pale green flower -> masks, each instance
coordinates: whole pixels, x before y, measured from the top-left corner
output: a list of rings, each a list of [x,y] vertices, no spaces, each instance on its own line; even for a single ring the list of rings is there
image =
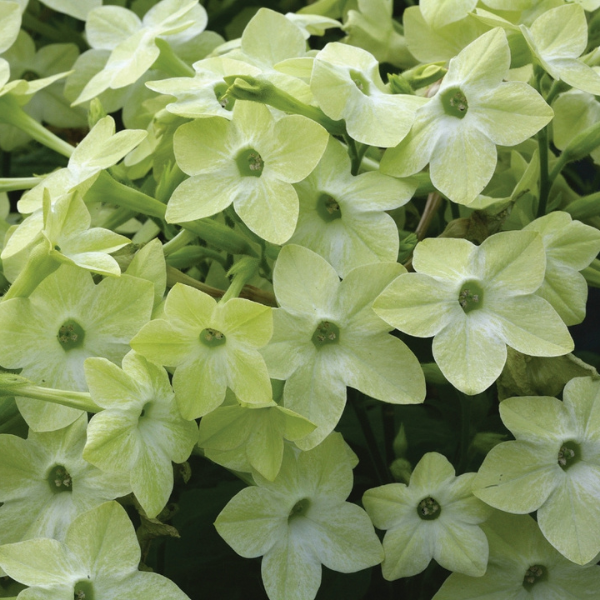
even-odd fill
[[[26,192],[19,201],[18,206],[19,211],[23,214],[31,213],[42,208],[43,204],[43,189],[47,188],[52,199],[56,199],[60,196],[76,190],[83,195],[87,192],[103,170],[113,166],[142,141],[148,134],[144,131],[131,129],[115,133],[115,122],[112,117],[108,116],[100,120],[74,150],[67,166],[51,173],[36,187]]]
[[[150,318],[153,302],[153,287],[150,282],[126,275],[116,278],[106,278],[96,286],[90,273],[78,268],[64,265],[41,282],[29,298],[14,298],[0,303],[0,332],[3,342],[0,346],[0,366],[10,369],[21,369],[21,375],[39,385],[73,391],[87,391],[83,363],[89,356],[100,356],[118,363],[129,350],[129,341]],[[72,422],[81,414],[80,410],[37,400],[21,398],[16,400],[23,416],[31,427],[37,431],[47,431],[61,428]]]
[[[129,494],[131,490],[128,474],[105,473],[81,458],[86,440],[87,417],[83,414],[66,428],[51,432],[37,433],[30,431],[26,440],[13,435],[0,435],[0,452],[3,458],[0,462],[0,500],[3,504],[0,508],[0,545],[38,537],[64,539],[67,527],[76,516],[106,501]]]
[[[573,342],[565,325],[548,302],[535,294],[544,279],[546,260],[542,238],[535,232],[516,231],[493,234],[478,247],[464,239],[427,238],[415,247],[413,263],[416,273],[403,274],[390,284],[373,305],[375,312],[394,327],[416,337],[433,337],[433,357],[450,383],[466,394],[477,394],[488,388],[500,375],[507,358],[506,345],[531,356],[560,356],[573,350]]]
[[[384,84],[379,73],[379,63],[372,54],[360,48],[336,42],[328,43],[315,57],[311,80],[311,89],[320,107],[327,116],[335,120],[345,119],[348,134],[357,141],[374,146],[387,147],[395,146],[406,136],[413,123],[416,109],[429,102],[426,98],[413,95],[390,94],[389,84]]]
[[[397,263],[376,263],[356,268],[349,272],[342,282],[331,265],[312,251],[297,245],[286,245],[280,252],[274,271],[274,290],[281,308],[274,310],[274,332],[272,340],[263,351],[271,377],[286,380],[284,391],[284,405],[317,425],[317,429],[310,435],[296,442],[300,448],[309,449],[322,441],[337,425],[346,404],[346,386],[354,388],[376,399],[396,404],[422,403],[425,395],[424,377],[416,358],[401,340],[389,334],[391,327],[373,313],[372,302],[392,280],[406,270]]]
[[[581,567],[565,559],[543,538],[537,525],[531,517],[524,515],[510,515],[497,511],[483,526],[489,542],[489,560],[487,572],[481,577],[472,577],[457,573],[451,575],[444,583],[432,600],[596,600],[600,586],[600,567],[593,564]]]
[[[236,99],[224,97],[228,84],[224,81],[224,77],[236,75],[248,75],[255,76],[261,73],[260,69],[247,63],[224,56],[207,58],[193,64],[196,72],[195,77],[184,77],[148,82],[146,87],[159,93],[174,96],[177,100],[166,105],[166,110],[178,116],[189,118],[199,118],[211,116],[220,116],[228,119],[232,119],[232,110]]]
[[[17,597],[21,600],[72,600],[122,598],[133,600],[146,600],[150,597],[165,600],[190,600],[172,581],[156,573],[137,571],[142,556],[133,525],[123,507],[116,502],[107,502],[77,517],[68,529],[64,542],[41,538],[0,546],[0,564],[12,578],[30,587],[22,591]]]
[[[353,486],[352,468],[356,458],[339,434],[333,434],[316,447],[308,452],[294,452],[290,447],[286,447],[282,469],[275,481],[269,482],[256,473],[254,477],[257,485],[242,490],[230,501],[217,518],[215,525],[218,532],[237,553],[246,558],[262,557],[262,576],[266,591],[271,600],[314,600],[321,581],[321,564],[335,571],[350,573],[378,564],[383,558],[383,551],[367,515],[360,507],[345,501]]]
[[[346,151],[339,142],[331,138],[322,159],[308,178],[295,185],[300,202],[298,225],[289,242],[307,247],[325,258],[343,278],[352,268],[375,262],[395,261],[398,255],[399,243],[397,226],[391,216],[384,212],[406,204],[414,192],[414,185],[374,172],[352,176],[350,170],[350,160]]]
[[[555,211],[530,223],[523,230],[538,232],[541,236],[546,252],[546,268],[544,280],[536,294],[548,301],[562,318],[566,325],[573,325],[584,321],[588,291],[587,282],[579,272],[589,265],[600,251],[600,232],[595,228],[573,220],[569,214],[561,211]]]
[[[194,419],[210,412],[224,402],[227,386],[236,394],[241,402],[261,404],[271,400],[271,387],[265,363],[258,350],[268,342],[272,333],[271,308],[240,298],[233,298],[224,303],[218,303],[205,293],[185,285],[177,283],[169,292],[164,307],[164,318],[154,320],[146,324],[130,343],[137,352],[158,364],[176,368],[173,381],[177,402],[182,415],[187,419]]]
[[[239,404],[232,392],[228,391],[225,404],[203,417],[200,423],[200,437],[198,444],[205,452],[206,456],[215,462],[238,471],[250,472],[254,469],[267,480],[273,481],[279,472],[282,463],[284,451],[284,439],[292,442],[308,435],[315,429],[315,425],[303,417],[279,405],[275,400],[262,404]]]
[[[517,397],[504,400],[500,405],[500,414],[505,426],[516,436],[516,441],[505,442],[492,449],[484,461],[474,482],[474,493],[488,504],[505,511],[522,514],[537,510],[537,521],[546,539],[568,559],[578,564],[589,563],[600,551],[600,508],[598,501],[600,490],[600,381],[587,377],[574,378],[565,386],[562,401],[549,397]]]
[[[554,79],[562,81],[578,89],[594,94],[600,94],[600,75],[578,57],[586,50],[587,43],[588,25],[583,7],[575,1],[543,12],[534,22],[531,28],[521,25],[521,30],[536,60]]]
[[[397,176],[408,176],[421,171],[429,162],[431,179],[435,187],[455,202],[465,204],[472,202],[490,180],[496,168],[497,158],[496,145],[513,146],[531,137],[551,120],[553,111],[532,87],[522,82],[503,82],[510,68],[510,50],[503,29],[495,28],[474,41],[450,61],[448,71],[436,95],[426,104],[417,110],[415,121],[409,134],[399,145],[386,151],[381,163],[382,172]]]
[[[266,106],[252,102],[237,101],[234,107],[232,120],[214,117],[193,121],[180,127],[174,135],[174,150],[179,167],[191,177],[178,186],[168,202],[166,221],[178,223],[208,217],[220,212],[232,204],[240,217],[251,230],[268,241],[277,244],[285,243],[293,233],[298,217],[298,196],[292,185],[308,176],[317,164],[325,149],[329,136],[323,127],[308,118],[297,115],[285,116],[276,121]]]
[[[92,417],[87,429],[87,440],[83,454],[84,458],[105,472],[123,474],[129,479],[134,493],[148,517],[155,518],[167,503],[173,487],[173,473],[172,462],[183,463],[189,456],[198,438],[198,428],[194,421],[185,421],[180,415],[166,371],[132,351],[124,357],[122,369],[104,358],[90,358],[85,361],[85,373],[92,400],[104,409]]]
[[[382,567],[384,579],[391,580],[410,576],[423,572],[432,559],[446,569],[477,577],[485,573],[488,556],[488,542],[479,525],[488,518],[492,510],[474,496],[471,489],[475,473],[466,473],[456,478],[454,469],[445,456],[432,452],[424,455],[411,474],[409,485],[394,483],[367,490],[363,497],[363,504],[375,526],[387,530],[383,542],[385,557]]]
[[[476,6],[478,0],[422,0],[419,4],[420,11],[424,19],[431,28],[435,30],[465,18]]]
[[[21,22],[21,11],[18,3],[12,1],[0,0],[0,53],[4,52],[10,48],[16,40],[20,30]]]

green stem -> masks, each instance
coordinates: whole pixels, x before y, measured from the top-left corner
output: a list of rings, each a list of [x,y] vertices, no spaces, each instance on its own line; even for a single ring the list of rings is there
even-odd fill
[[[544,216],[546,213],[547,205],[550,189],[550,183],[548,159],[549,154],[548,135],[547,126],[538,132],[539,157],[540,167],[540,182],[539,197],[537,213],[537,218]]]
[[[84,392],[79,392],[47,388],[35,385],[24,378],[8,373],[0,375],[0,396],[16,396],[25,397],[50,402],[77,409],[95,413],[104,410],[92,401],[90,393]]]
[[[111,213],[104,221],[101,226],[106,229],[114,230],[136,216],[137,213],[125,207],[119,207]]]
[[[545,99],[548,105],[551,105],[555,98],[561,93],[571,88],[572,87],[560,80],[553,81],[553,83]]]
[[[359,397],[359,392],[351,388],[348,388],[348,396],[354,410],[366,442],[368,455],[371,461],[378,484],[382,485],[393,481],[378,449],[376,438],[372,429],[368,415],[363,403]]]
[[[0,301],[3,301],[18,297],[27,298],[37,287],[44,279],[59,268],[60,263],[49,256],[47,245],[43,243],[39,243],[32,249],[25,266]]]
[[[168,242],[163,245],[163,252],[165,257],[167,257],[178,251],[182,249],[195,240],[197,236],[193,233],[186,230],[182,230],[172,239]]]
[[[0,178],[0,192],[5,192],[27,190],[34,187],[44,180],[44,177],[24,177],[20,178]]]
[[[578,220],[586,219],[600,215],[600,191],[580,198],[565,207],[564,210],[570,214],[575,219],[580,219]]]
[[[26,11],[22,16],[22,27],[33,32],[44,36],[53,41],[61,43],[70,42],[74,43],[78,46],[80,51],[86,51],[89,47],[83,36],[71,28],[66,27],[60,30],[38,19]]]
[[[590,265],[581,271],[581,273],[584,277],[589,285],[593,287],[600,288],[600,260],[594,259]]]
[[[177,269],[184,269],[192,266],[205,259],[215,260],[219,262],[225,269],[226,261],[225,257],[220,254],[216,251],[202,246],[188,246],[170,254],[166,257],[168,265],[175,267]]]
[[[459,475],[465,472],[468,465],[468,450],[471,439],[471,409],[470,400],[462,393],[457,390],[460,406],[461,425],[460,428],[459,455],[456,471],[457,475]]]
[[[20,129],[29,135],[38,142],[66,157],[70,158],[74,150],[73,146],[52,133],[22,109],[15,98],[9,93],[0,97],[0,122],[14,126]]]

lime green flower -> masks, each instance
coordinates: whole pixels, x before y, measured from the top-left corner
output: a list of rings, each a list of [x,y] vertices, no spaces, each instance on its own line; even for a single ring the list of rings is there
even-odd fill
[[[497,511],[482,527],[489,540],[489,562],[487,572],[481,577],[473,577],[457,573],[451,575],[444,583],[433,600],[579,600],[596,598],[600,587],[600,568],[594,564],[583,566],[576,565],[562,557],[542,536],[536,523],[531,517],[524,515],[510,515]]]
[[[178,283],[169,292],[164,307],[164,318],[154,320],[146,324],[131,342],[133,349],[158,364],[176,368],[173,381],[177,402],[182,415],[187,419],[194,419],[210,412],[224,402],[227,386],[236,394],[241,402],[261,404],[271,400],[271,387],[266,365],[258,350],[267,343],[272,334],[271,308],[244,299],[233,298],[224,303],[219,303],[203,292]]]
[[[262,557],[262,578],[270,600],[314,600],[321,581],[321,564],[333,570],[350,573],[378,564],[383,558],[383,551],[367,515],[360,507],[345,501],[352,488],[352,469],[355,457],[339,434],[333,434],[311,451],[296,453],[287,446],[281,471],[273,483],[255,474],[256,485],[242,490],[230,501],[217,518],[215,525],[218,532],[237,553],[246,558]]]
[[[300,202],[298,225],[289,242],[307,247],[324,257],[343,278],[352,268],[375,262],[395,261],[398,255],[399,243],[397,226],[391,217],[384,212],[406,204],[414,192],[414,185],[374,172],[364,173],[355,177],[350,174],[350,160],[347,153],[339,142],[331,138],[322,159],[308,178],[295,185]]]
[[[379,73],[379,64],[373,55],[363,49],[345,44],[334,42],[329,44],[315,56],[311,80],[311,89],[319,105],[327,116],[335,120],[345,119],[348,134],[357,141],[374,146],[387,147],[395,146],[404,138],[412,126],[416,109],[428,102],[425,98],[412,95],[391,94],[388,85],[384,84]]]
[[[231,121],[218,117],[212,117],[191,122],[181,126],[174,135],[174,152],[180,168],[191,177],[178,186],[169,201],[166,216],[168,222],[185,222],[217,214],[232,204],[240,217],[251,230],[268,241],[277,244],[285,243],[293,233],[298,217],[298,196],[292,185],[308,176],[317,164],[327,146],[328,134],[321,126],[308,118],[297,115],[285,116],[276,121],[266,106],[257,103],[240,101],[235,104]]]
[[[516,436],[516,441],[504,442],[492,449],[484,461],[474,483],[474,493],[488,504],[507,512],[528,513],[537,510],[537,521],[546,539],[568,559],[578,564],[585,564],[592,560],[600,550],[600,507],[597,501],[600,485],[600,381],[587,377],[571,379],[564,389],[562,402],[552,397],[517,397],[504,400],[500,406],[500,414],[505,425]]]
[[[22,591],[17,597],[22,600],[42,599],[65,600],[78,600],[122,597],[132,600],[145,600],[150,597],[172,600],[190,600],[172,581],[156,573],[138,571],[141,555],[140,549],[133,525],[123,507],[116,502],[107,502],[78,516],[68,529],[64,542],[43,538],[29,540],[0,547],[0,565],[13,579],[31,587]]]
[[[267,480],[273,481],[280,471],[284,452],[284,439],[292,442],[308,435],[315,429],[315,425],[300,415],[272,401],[262,404],[239,404],[232,392],[228,390],[225,404],[203,417],[200,423],[200,438],[197,444],[204,450],[207,457],[216,462],[236,471],[249,472],[253,469]]]
[[[129,341],[150,318],[153,302],[153,287],[150,282],[126,275],[116,278],[107,278],[95,286],[91,273],[65,264],[39,284],[29,298],[14,298],[0,303],[0,335],[4,341],[0,346],[0,366],[10,369],[21,369],[21,375],[40,385],[72,391],[87,391],[83,366],[84,360],[91,356],[105,357],[116,363],[129,351]],[[47,431],[61,428],[72,422],[82,413],[78,410],[37,400],[21,398],[17,400],[21,414],[35,431]]]
[[[199,436],[196,422],[184,420],[179,413],[166,371],[131,351],[123,359],[123,369],[103,358],[90,358],[85,361],[85,373],[92,400],[104,409],[93,417],[88,425],[87,440],[83,454],[86,460],[108,473],[124,474],[130,481],[132,490],[149,518],[156,517],[167,503],[173,487],[173,475],[172,462],[181,463],[187,460]]]
[[[0,463],[0,500],[3,504],[0,508],[0,545],[38,537],[64,538],[67,527],[76,516],[104,502],[130,493],[131,487],[127,474],[106,473],[86,462],[82,457],[86,436],[87,417],[83,414],[66,428],[57,431],[42,433],[29,432],[27,440],[11,435],[0,435],[0,451],[3,457]]]
[[[510,68],[510,50],[503,29],[495,28],[474,41],[450,61],[448,71],[436,95],[428,103],[417,110],[415,121],[409,134],[399,145],[385,152],[381,165],[383,172],[398,176],[408,176],[420,171],[429,163],[432,184],[456,203],[467,204],[473,201],[491,179],[497,163],[496,145],[513,146],[526,140],[547,124],[553,116],[552,110],[532,87],[522,82],[503,82]]]
[[[133,12],[120,6],[101,6],[90,12],[86,22],[86,34],[92,48],[96,50],[111,50],[110,55],[106,64],[102,70],[91,78],[74,103],[79,104],[90,100],[106,90],[123,88],[134,83],[143,76],[161,54],[155,39],[172,36],[192,26],[195,21],[200,21],[203,29],[207,22],[206,10],[195,0],[162,0],[150,8],[142,20]]]
[[[457,388],[467,394],[477,394],[488,388],[500,375],[507,358],[507,345],[529,356],[560,356],[573,350],[573,342],[565,325],[548,302],[535,294],[544,279],[546,260],[542,238],[535,232],[514,231],[498,233],[488,238],[478,247],[464,239],[427,239],[416,245],[413,262],[416,273],[403,274],[390,284],[374,304],[375,312],[394,327],[416,337],[433,337],[433,355],[444,375]]]
[[[573,220],[567,212],[555,211],[530,223],[523,230],[538,232],[541,236],[546,252],[546,268],[544,280],[536,294],[548,301],[562,318],[566,325],[573,325],[584,321],[588,287],[583,276],[579,272],[589,265],[600,251],[600,232],[595,228]]]
[[[578,57],[586,50],[587,43],[588,27],[584,9],[580,4],[574,2],[545,11],[534,21],[531,28],[521,25],[521,30],[536,60],[554,79],[563,81],[573,87],[596,95],[600,93],[600,75]]]
[[[21,22],[21,12],[19,4],[13,1],[0,0],[0,53],[4,52],[10,48],[16,40],[20,30]]]
[[[148,82],[146,87],[159,93],[174,96],[177,100],[166,105],[166,110],[176,115],[188,118],[199,118],[211,116],[218,116],[231,119],[235,99],[224,96],[229,85],[224,81],[224,77],[235,75],[248,75],[255,76],[261,73],[260,69],[247,63],[224,56],[207,58],[195,63],[194,68],[196,72],[195,77],[184,77]]]
[[[376,527],[387,530],[383,542],[385,557],[382,567],[384,579],[391,580],[411,576],[424,571],[432,558],[444,568],[476,577],[485,574],[488,556],[488,542],[479,525],[488,518],[492,510],[472,495],[471,488],[475,473],[467,473],[455,478],[455,470],[444,456],[434,452],[425,454],[416,466],[411,476],[409,486],[399,483],[389,484],[368,490],[363,497],[363,504]]]
[[[397,404],[422,403],[425,394],[424,377],[416,358],[401,340],[389,334],[391,327],[373,313],[372,302],[394,278],[405,270],[397,263],[376,263],[356,268],[349,272],[342,282],[331,265],[318,255],[301,246],[287,245],[281,250],[274,271],[274,290],[281,308],[274,310],[274,337],[263,351],[271,376],[277,379],[287,379],[284,390],[284,405],[317,425],[317,429],[310,435],[295,442],[300,448],[309,449],[319,443],[334,429],[340,418],[346,402],[346,386],[352,387],[376,399]]]

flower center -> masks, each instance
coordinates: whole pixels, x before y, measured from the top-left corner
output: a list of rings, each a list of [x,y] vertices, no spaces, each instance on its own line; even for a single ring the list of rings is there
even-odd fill
[[[77,582],[74,587],[74,600],[94,600],[94,591],[92,582],[88,579],[84,579]]]
[[[467,313],[483,306],[483,290],[479,283],[474,281],[468,281],[463,284],[460,291],[458,299],[459,304],[466,314]]]
[[[437,501],[431,497],[427,497],[420,502],[417,507],[417,512],[419,516],[422,520],[435,520],[440,516],[441,512],[441,507]]]
[[[523,581],[523,585],[526,589],[530,589],[534,584],[540,581],[547,579],[547,570],[544,566],[540,565],[531,565],[525,573]]]
[[[340,331],[337,325],[328,321],[322,321],[317,327],[311,339],[314,345],[318,348],[320,348],[328,344],[334,344],[338,343],[340,335]]]
[[[557,462],[562,469],[566,471],[581,459],[581,449],[578,443],[571,441],[565,441],[560,448],[558,454]]]
[[[226,95],[229,86],[225,82],[217,84],[214,88],[214,93],[218,101],[222,107],[229,111],[232,110],[235,103],[235,98],[230,97]]]
[[[305,516],[310,506],[310,501],[308,498],[304,498],[295,503],[288,516],[288,520],[301,516]]]
[[[138,420],[149,416],[151,410],[154,403],[152,400],[147,402],[146,402],[143,407],[138,418]]]
[[[21,79],[22,79],[26,81],[32,81],[40,79],[40,78],[39,74],[34,71],[30,70],[28,70],[22,74]]]
[[[462,91],[457,87],[446,89],[441,95],[441,100],[444,110],[447,115],[462,119],[468,113],[468,102],[466,97]]]
[[[248,176],[261,177],[264,167],[264,162],[260,154],[255,150],[251,148],[240,151],[236,159],[236,161],[239,171],[242,176]]]
[[[63,323],[60,327],[57,334],[57,338],[64,350],[69,350],[81,347],[85,338],[85,333],[83,329],[76,321],[69,319]]]
[[[363,74],[358,71],[354,70],[350,70],[350,77],[353,82],[360,91],[365,95],[369,95],[370,91],[370,85],[369,81],[365,78]]]
[[[202,330],[199,336],[200,341],[205,345],[212,348],[226,344],[226,336],[221,332],[215,329],[211,328],[207,328]]]
[[[326,222],[330,222],[335,220],[341,218],[341,209],[339,203],[332,197],[327,194],[321,194],[317,201],[316,207],[318,215]]]
[[[66,468],[62,465],[56,465],[50,469],[47,478],[50,488],[55,493],[71,491],[73,483],[70,475]]]

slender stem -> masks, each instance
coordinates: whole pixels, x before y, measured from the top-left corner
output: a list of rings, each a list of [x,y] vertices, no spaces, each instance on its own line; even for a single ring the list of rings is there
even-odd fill
[[[45,244],[40,243],[32,249],[25,266],[0,301],[3,301],[18,297],[27,298],[45,278],[58,269],[60,263],[51,257]]]
[[[136,216],[137,213],[125,207],[119,207],[111,213],[104,221],[101,226],[106,229],[114,230]]]
[[[72,28],[66,28],[59,30],[52,26],[36,18],[28,12],[24,12],[22,16],[22,27],[33,32],[44,36],[53,41],[61,43],[70,42],[74,43],[78,46],[80,51],[86,51],[89,47],[83,36]]]
[[[202,283],[178,270],[171,266],[167,265],[167,284],[170,288],[177,283],[182,283],[198,289],[215,298],[221,298],[225,293],[225,291]],[[240,297],[249,299],[262,304],[275,307],[278,305],[274,295],[270,292],[246,284],[242,290]]]
[[[14,97],[9,93],[0,97],[0,122],[14,126],[20,129],[29,135],[35,140],[62,155],[68,158],[73,154],[74,147],[51,132],[23,110]]]
[[[196,246],[187,246],[170,254],[166,258],[168,264],[178,269],[182,269],[187,268],[196,264],[200,261],[207,259],[215,260],[225,267],[226,261],[225,257],[218,252],[209,248],[195,245]]]
[[[460,406],[461,425],[460,430],[459,455],[456,471],[457,475],[464,473],[468,465],[468,450],[471,439],[470,427],[471,423],[471,400],[462,393],[457,390]]]
[[[425,238],[427,232],[435,215],[439,209],[442,203],[442,198],[440,194],[436,192],[431,192],[428,196],[426,204],[419,223],[415,231],[416,234],[419,241]]]
[[[177,251],[183,248],[196,239],[196,234],[186,230],[182,230],[172,239],[168,242],[163,245],[163,251],[165,258]]]
[[[363,403],[359,397],[359,393],[351,388],[348,388],[348,395],[365,439],[367,447],[367,451],[373,467],[375,475],[379,485],[392,482],[392,479],[378,449],[376,438],[372,429],[368,415]]]
[[[0,178],[0,192],[5,192],[25,190],[31,189],[44,180],[44,177],[24,177],[20,178]]]
[[[548,169],[548,155],[549,151],[548,142],[548,132],[545,126],[538,134],[538,135],[540,170],[540,181],[539,198],[537,214],[538,218],[546,214],[547,205],[550,188],[550,179]]]

